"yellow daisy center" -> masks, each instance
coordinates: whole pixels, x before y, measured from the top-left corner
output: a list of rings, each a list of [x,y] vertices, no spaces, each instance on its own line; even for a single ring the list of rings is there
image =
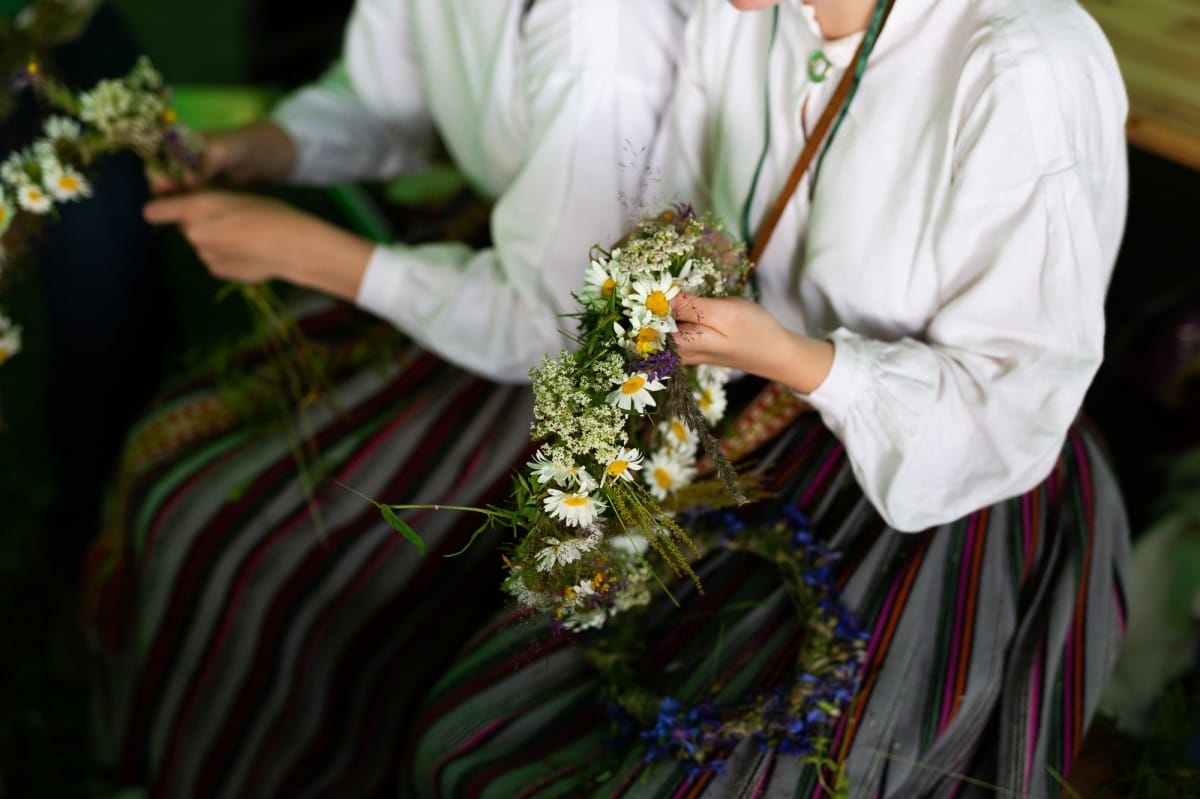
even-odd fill
[[[670,308],[670,303],[664,292],[656,290],[647,297],[646,304],[646,308],[654,314],[660,316],[666,316]]]
[[[655,479],[660,488],[665,490],[670,488],[672,484],[671,474],[665,469],[661,468],[656,468],[654,474]]]
[[[601,287],[601,293],[604,298],[610,298],[616,287],[616,282],[614,278],[608,277]]]
[[[74,192],[78,190],[80,186],[78,179],[68,174],[64,174],[59,177],[58,182],[58,186],[65,191],[70,192]]]
[[[176,120],[177,116],[173,108],[165,108],[162,114],[162,120],[164,124],[169,125],[173,124]]]
[[[35,188],[30,188],[26,190],[26,198],[32,202],[37,202],[44,198],[43,192]]]
[[[671,424],[671,433],[680,440],[683,441],[688,439],[688,432],[682,423],[675,419]]]
[[[641,391],[647,382],[645,377],[641,375],[635,375],[624,382],[621,387],[622,394],[629,396],[633,395]]]
[[[636,348],[639,353],[645,355],[659,351],[658,340],[659,335],[657,330],[653,328],[641,328],[636,336]]]
[[[713,404],[713,398],[711,392],[708,390],[703,390],[699,399],[699,406],[703,409],[708,409]]]
[[[609,476],[617,477],[624,473],[628,467],[628,461],[618,459],[609,464],[606,471]]]
[[[577,508],[585,506],[588,502],[588,498],[581,495],[575,494],[569,496],[563,500],[563,504],[564,504],[570,507]]]

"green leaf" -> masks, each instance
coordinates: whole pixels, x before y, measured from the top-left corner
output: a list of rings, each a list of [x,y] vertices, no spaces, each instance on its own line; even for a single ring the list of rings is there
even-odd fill
[[[389,507],[385,505],[378,506],[385,521],[418,549],[421,555],[425,555],[425,544],[423,540],[413,527],[402,519]]]
[[[443,556],[449,558],[460,556],[468,550],[479,536],[492,526],[492,519],[490,516],[486,521],[475,530],[466,544],[458,551]]]

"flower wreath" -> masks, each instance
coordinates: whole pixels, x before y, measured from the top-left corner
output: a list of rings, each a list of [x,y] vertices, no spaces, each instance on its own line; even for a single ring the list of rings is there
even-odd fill
[[[807,759],[833,775],[831,791],[844,781],[829,751],[828,730],[853,698],[866,640],[839,601],[830,566],[835,557],[810,533],[804,516],[788,510],[770,525],[746,526],[731,509],[763,494],[754,479],[734,473],[711,429],[725,417],[728,369],[683,365],[674,346],[671,301],[681,292],[707,297],[746,295],[752,268],[741,244],[732,243],[718,222],[684,205],[641,220],[629,235],[609,251],[594,249],[578,301],[576,347],[531,370],[535,403],[531,436],[542,442],[526,473],[516,475],[512,507],[464,508],[487,516],[475,535],[495,525],[510,528],[517,540],[506,548],[504,588],[520,606],[548,614],[556,628],[574,633],[605,628],[585,639],[589,657],[604,676],[618,726],[635,730],[647,747],[647,760],[679,761],[695,773],[722,768],[724,753],[743,737]],[[688,578],[704,593],[692,563],[714,548],[736,549],[763,557],[778,567],[782,580],[808,630],[795,664],[794,678],[740,704],[721,706],[708,699],[690,708],[643,685],[635,665],[655,583],[670,596],[665,579]],[[371,499],[392,526],[421,548],[420,535],[394,511],[423,506],[382,504]],[[717,477],[698,480],[697,455],[704,451]]]

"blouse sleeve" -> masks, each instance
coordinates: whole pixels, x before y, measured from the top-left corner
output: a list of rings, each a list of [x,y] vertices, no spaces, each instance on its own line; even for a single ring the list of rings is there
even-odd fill
[[[943,296],[922,340],[874,341],[842,328],[832,334],[836,354],[830,375],[808,399],[844,443],[856,477],[867,496],[892,527],[915,532],[956,518],[1032,488],[1050,473],[1103,354],[1105,295],[1121,230],[1125,200],[1124,91],[1114,70],[1091,73],[1076,95],[1067,95],[1047,76],[1013,70],[996,76],[971,105],[958,132],[953,180],[930,235]]]
[[[528,120],[522,166],[497,202],[490,219],[493,247],[476,251],[459,243],[379,246],[369,262],[358,296],[359,305],[386,319],[441,356],[489,378],[504,382],[524,382],[543,353],[556,353],[569,344],[563,333],[571,324],[559,316],[576,310],[573,294],[581,289],[589,252],[594,245],[611,245],[629,224],[629,211],[622,203],[638,197],[649,147],[673,80],[677,16],[669,4],[642,0],[596,0],[536,6],[526,30],[524,99]]]
[[[381,180],[426,167],[435,136],[411,39],[408,4],[399,0],[358,0],[347,24],[342,58],[318,81],[293,93],[274,109],[271,116],[287,130],[297,145],[298,160],[289,179],[297,184],[328,185],[344,181]]]

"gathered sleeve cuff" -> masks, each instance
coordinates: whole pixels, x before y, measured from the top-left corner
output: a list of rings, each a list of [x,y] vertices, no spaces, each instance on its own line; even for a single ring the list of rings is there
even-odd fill
[[[830,335],[836,351],[829,376],[807,399],[843,443],[861,488],[890,525],[902,531],[921,531],[1032,489],[1050,473],[1102,358],[1104,297],[1111,268],[1102,255],[1095,223],[1074,169],[1041,178],[1007,198],[990,194],[985,207],[962,199],[953,213],[972,220],[970,225],[954,225],[942,232],[946,258],[974,260],[976,266],[930,323],[926,337],[884,341],[865,337],[843,328]]]

